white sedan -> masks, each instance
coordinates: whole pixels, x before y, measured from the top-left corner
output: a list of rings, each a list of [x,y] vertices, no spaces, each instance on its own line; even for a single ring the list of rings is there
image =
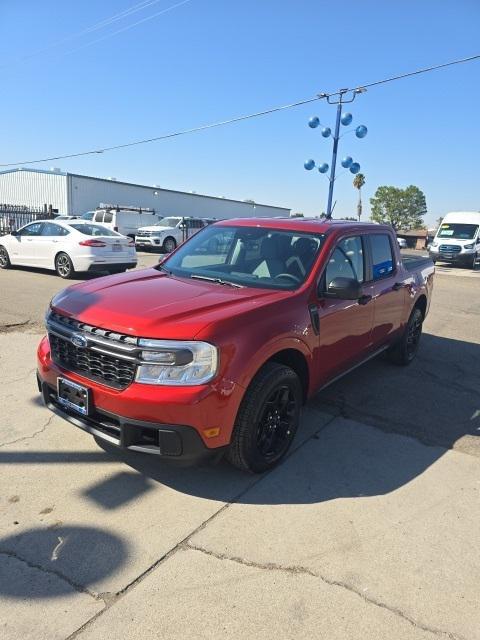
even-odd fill
[[[81,220],[61,221],[44,220],[30,223],[8,235],[0,236],[0,268],[5,269],[13,265],[20,265],[55,270],[61,278],[71,278],[75,272],[99,272],[120,273],[136,266],[137,258],[133,240],[97,224]]]

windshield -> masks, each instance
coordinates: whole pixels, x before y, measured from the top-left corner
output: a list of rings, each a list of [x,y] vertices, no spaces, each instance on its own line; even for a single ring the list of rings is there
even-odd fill
[[[117,236],[121,235],[107,228],[100,225],[92,224],[70,224],[69,226],[85,235],[94,236]]]
[[[163,218],[160,222],[156,223],[155,227],[156,226],[167,227],[175,228],[182,218],[170,218],[166,217],[168,218]]]
[[[166,270],[178,277],[214,279],[224,283],[243,286],[287,290],[296,289],[304,282],[310,272],[324,239],[324,235],[254,227],[235,227],[209,226],[195,235],[159,267]]]
[[[92,220],[95,213],[95,211],[87,211],[80,217],[83,219],[88,220]]]
[[[438,238],[447,238],[469,240],[474,239],[479,225],[472,224],[454,223],[452,224],[442,224],[439,229],[437,235]]]

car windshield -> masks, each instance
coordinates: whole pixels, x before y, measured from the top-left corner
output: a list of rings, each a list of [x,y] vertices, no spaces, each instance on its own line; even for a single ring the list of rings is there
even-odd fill
[[[105,227],[100,225],[88,224],[70,224],[69,226],[85,235],[94,236],[117,236],[121,234],[119,234]]]
[[[171,272],[175,276],[181,277],[212,280],[221,284],[285,290],[296,289],[303,283],[309,274],[323,242],[324,235],[304,233],[295,231],[239,226],[209,226],[196,234],[157,268]]]
[[[156,226],[167,227],[171,227],[172,228],[177,226],[181,219],[182,218],[170,218],[166,217],[168,218],[164,218],[155,225]]]
[[[452,224],[442,224],[437,234],[437,238],[447,238],[469,240],[474,239],[479,225],[472,224],[454,223]]]
[[[86,211],[81,217],[82,219],[87,220],[92,220],[95,213],[95,211]]]

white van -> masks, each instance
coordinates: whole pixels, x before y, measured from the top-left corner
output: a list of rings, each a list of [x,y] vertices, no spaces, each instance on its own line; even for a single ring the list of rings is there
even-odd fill
[[[451,212],[444,217],[438,229],[434,239],[429,247],[430,256],[434,262],[439,261],[461,264],[474,268],[476,262],[480,255],[480,212]]]
[[[161,216],[156,214],[154,209],[142,208],[105,205],[98,208],[94,211],[89,211],[82,215],[82,219],[93,221],[121,234],[135,239],[138,229],[149,225],[153,225],[157,223],[161,220]]]

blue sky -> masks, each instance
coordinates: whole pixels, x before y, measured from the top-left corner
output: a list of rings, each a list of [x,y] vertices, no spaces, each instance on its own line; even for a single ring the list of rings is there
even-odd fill
[[[476,0],[405,0],[397,2],[374,0],[331,2],[308,0],[193,0],[128,30],[95,43],[89,43],[175,4],[175,0],[162,0],[105,28],[79,37],[69,37],[137,3],[133,0],[112,0],[58,3],[52,0],[14,2],[0,1],[0,72],[2,79],[0,163],[86,150],[157,135],[287,103],[341,87],[354,86],[418,68],[479,53],[480,3]],[[48,168],[55,165],[65,170],[230,197],[288,206],[311,216],[325,210],[328,184],[325,176],[302,169],[305,158],[330,162],[331,144],[306,125],[309,117],[315,114],[332,127],[336,109],[323,101],[227,127],[122,151],[32,166]],[[449,210],[480,209],[478,184],[480,60],[368,90],[351,105],[355,124],[366,123],[370,134],[362,141],[351,135],[341,139],[340,155],[352,155],[360,164],[367,181],[364,191],[365,204],[379,185],[417,185],[426,193],[429,223]],[[355,215],[356,196],[351,173],[341,174],[336,185],[336,214]]]

